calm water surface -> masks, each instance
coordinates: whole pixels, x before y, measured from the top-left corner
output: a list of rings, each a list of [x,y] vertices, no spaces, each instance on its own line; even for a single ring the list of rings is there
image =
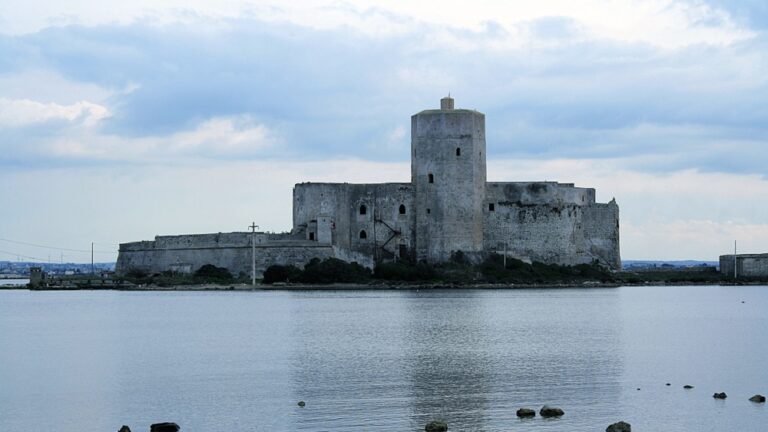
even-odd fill
[[[603,289],[427,291],[251,292],[132,292],[96,291],[58,292],[0,291],[0,431],[116,431],[123,423],[143,432],[154,422],[175,421],[188,431],[420,431],[430,419],[444,418],[453,431],[600,431],[617,420],[629,421],[635,431],[766,431],[768,408],[748,401],[754,393],[768,394],[768,287],[635,287]],[[546,403],[562,407],[567,414],[559,420],[517,420],[514,410],[524,406],[537,408]],[[713,400],[714,391],[727,391],[727,401]]]
[[[0,286],[23,286],[29,283],[29,279],[0,279]]]

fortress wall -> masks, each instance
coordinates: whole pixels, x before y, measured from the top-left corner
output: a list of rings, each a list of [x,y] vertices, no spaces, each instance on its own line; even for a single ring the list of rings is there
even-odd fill
[[[155,236],[154,248],[159,249],[174,248],[197,247],[203,247],[210,248],[232,246],[236,247],[250,245],[251,234],[244,232],[235,232],[231,233],[219,233],[186,235],[164,236]],[[257,244],[265,241],[266,237],[263,233],[257,233]]]
[[[132,269],[139,269],[151,273],[157,273],[170,270],[182,273],[192,273],[205,264],[211,264],[228,269],[235,277],[242,273],[250,275],[251,271],[252,249],[250,243],[250,233],[228,233],[230,243],[211,243],[217,234],[170,236],[158,237],[158,241],[149,241],[121,244],[115,272],[121,276]],[[315,242],[288,240],[267,241],[269,235],[257,233],[256,260],[257,277],[261,275],[268,266],[274,264],[290,264],[301,267],[314,257],[323,259],[334,256],[333,248],[329,245],[322,245]]]
[[[317,227],[312,227],[312,221],[316,221],[320,216],[330,216],[336,226],[348,224],[348,188],[348,184],[342,183],[301,183],[294,186],[293,195],[293,234],[308,240]],[[348,232],[331,227],[331,239],[333,244],[349,245],[349,240]],[[318,233],[314,232],[315,240]]]
[[[485,190],[486,198],[486,208],[489,203],[507,202],[518,203],[523,205],[536,204],[543,204],[560,205],[564,204],[587,205],[595,203],[595,189],[575,187],[571,184],[565,184],[553,182],[488,182]]]
[[[613,199],[610,203],[604,204],[595,204],[584,207],[583,221],[585,246],[588,255],[596,258],[602,264],[617,270],[621,269],[620,247],[619,234],[619,208]]]
[[[561,207],[548,205],[522,205],[505,202],[496,205],[495,211],[485,210],[485,219],[484,242],[486,251],[503,251],[506,242],[508,255],[524,260],[564,264],[577,264],[585,261],[581,253],[583,236],[581,230],[582,207],[574,205],[569,205]]]
[[[415,216],[412,185],[407,183],[357,184],[301,183],[294,187],[294,232],[302,231],[304,225],[311,226],[311,221],[318,220],[327,215],[332,219],[331,242],[340,249],[373,255],[376,250],[389,240],[386,249],[389,253],[398,254],[400,243],[411,249],[413,241],[413,220]],[[404,205],[406,210],[404,215],[399,214],[400,205]],[[365,214],[360,214],[360,207],[365,205]],[[400,234],[390,240],[394,232],[399,230]],[[360,238],[361,231],[365,231],[365,239]],[[383,222],[374,223],[375,218]]]
[[[349,185],[348,206],[349,225],[337,224],[337,230],[347,230],[350,241],[349,250],[372,255],[379,253],[386,258],[399,256],[401,243],[409,251],[413,246],[413,228],[415,217],[415,211],[412,185],[408,183],[387,183],[383,184],[371,184]],[[366,206],[366,215],[360,215],[360,209],[362,205]],[[405,206],[405,214],[400,214],[399,209],[401,205]],[[366,238],[361,238],[361,231],[365,231]]]
[[[571,204],[562,206],[544,205],[522,205],[502,202],[496,205],[496,211],[485,210],[485,221],[484,241],[486,251],[502,252],[506,241],[508,255],[525,260],[572,265],[592,262],[596,259],[602,264],[615,269],[621,268],[618,246],[618,207],[614,204],[601,204],[586,206]]]

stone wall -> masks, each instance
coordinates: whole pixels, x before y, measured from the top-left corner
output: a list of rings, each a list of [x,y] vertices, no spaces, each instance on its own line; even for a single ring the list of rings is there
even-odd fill
[[[485,208],[484,240],[486,252],[502,253],[506,249],[508,255],[522,260],[573,265],[596,261],[613,269],[620,269],[620,258],[618,236],[618,207],[614,204],[595,204],[584,206],[573,204],[556,205],[540,204],[521,204],[503,201],[498,203],[493,211]]]
[[[332,244],[337,248],[387,259],[397,257],[411,250],[413,245],[414,207],[412,185],[407,183],[361,184],[337,183],[301,183],[294,186],[293,231],[296,235],[307,238],[319,238],[311,232],[314,221],[330,218]]]
[[[768,254],[738,254],[736,262],[737,266],[737,276],[752,277],[768,277]],[[719,257],[720,265],[720,272],[725,275],[733,277],[734,273],[734,254],[729,255],[723,255]]]
[[[235,276],[251,274],[252,260],[251,233],[219,233],[213,234],[166,236],[158,236],[155,240],[121,244],[116,265],[116,274],[123,275],[132,269],[139,269],[152,274],[170,270],[182,273],[191,273],[207,263],[226,268]],[[289,235],[279,235],[256,233],[256,269],[258,278],[270,264],[289,264],[301,267],[314,257],[322,259],[335,256],[331,245],[297,239]]]
[[[595,203],[595,190],[591,188],[581,188],[569,183],[545,182],[490,182],[486,184],[485,192],[486,204],[502,202],[508,202],[526,205],[534,204],[557,205],[571,204],[578,205],[587,205]]]
[[[583,207],[583,216],[584,248],[586,255],[595,258],[601,265],[605,265],[615,270],[621,270],[620,239],[619,208],[614,199],[607,204],[597,203]]]

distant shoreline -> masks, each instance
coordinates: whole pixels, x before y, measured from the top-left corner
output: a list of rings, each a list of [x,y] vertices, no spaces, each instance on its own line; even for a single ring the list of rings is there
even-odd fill
[[[61,291],[80,291],[85,290],[102,291],[241,291],[394,291],[445,290],[504,290],[527,289],[578,289],[661,286],[753,286],[768,285],[768,282],[745,282],[741,283],[725,282],[716,283],[710,282],[665,282],[651,281],[640,283],[613,283],[587,282],[580,284],[552,283],[534,284],[493,284],[489,283],[467,284],[419,283],[375,283],[371,284],[349,283],[321,284],[258,284],[254,286],[249,284],[209,284],[195,285],[157,286],[153,285],[109,288],[49,287],[38,289],[32,289],[25,286],[15,285],[0,286],[0,290]]]

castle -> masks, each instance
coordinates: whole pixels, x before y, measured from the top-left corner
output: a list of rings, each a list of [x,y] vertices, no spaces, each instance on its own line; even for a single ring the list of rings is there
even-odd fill
[[[619,209],[614,199],[608,203],[595,203],[595,189],[575,187],[572,183],[542,182],[486,182],[485,115],[474,110],[455,109],[453,98],[442,98],[440,109],[421,111],[411,117],[411,182],[374,184],[327,183],[301,183],[295,185],[293,193],[293,227],[290,233],[278,234],[241,232],[157,237],[153,240],[121,244],[116,269],[120,275],[134,268],[149,272],[175,271],[188,274],[206,263],[227,268],[234,274],[250,274],[254,249],[259,275],[271,264],[305,265],[311,258],[335,257],[371,267],[382,260],[446,261],[458,250],[471,259],[478,260],[490,253],[503,253],[523,260],[574,265],[595,262],[614,270],[621,267],[619,244]]]

